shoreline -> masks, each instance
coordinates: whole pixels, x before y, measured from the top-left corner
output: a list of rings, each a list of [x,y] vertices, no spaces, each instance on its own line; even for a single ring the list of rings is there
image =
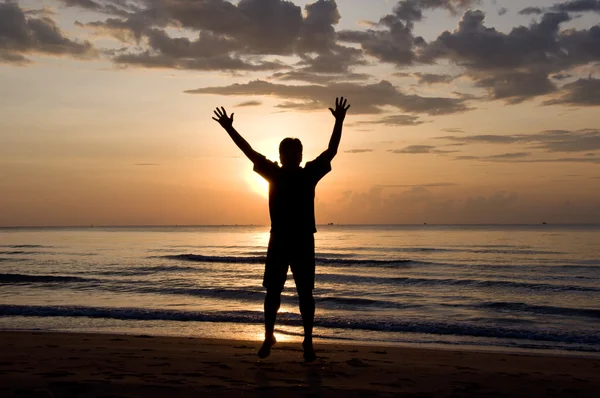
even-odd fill
[[[489,346],[474,344],[454,344],[432,343],[397,342],[374,340],[369,341],[361,340],[314,337],[315,345],[322,345],[327,346],[332,345],[410,349],[429,351],[436,351],[465,352],[485,354],[496,354],[542,356],[590,359],[600,359],[600,352],[544,348],[530,348],[495,346]],[[262,342],[257,340],[238,338],[234,339],[214,337],[206,334],[194,335],[180,334],[142,333],[141,330],[123,331],[110,330],[106,331],[94,330],[65,330],[15,329],[0,329],[0,336],[4,333],[28,333],[88,335],[133,336],[145,335],[155,338],[170,338],[193,339],[223,341],[238,341],[258,345]],[[287,344],[301,344],[302,338],[296,335],[285,335],[297,337],[297,341],[282,341],[278,336],[279,342]],[[281,332],[276,330],[275,334],[281,336]]]
[[[260,397],[283,396],[297,397],[311,395],[333,397],[395,396],[399,394],[433,396],[567,396],[595,396],[600,388],[600,359],[594,358],[533,354],[522,354],[365,345],[315,343],[319,360],[309,364],[303,363],[300,343],[277,343],[268,359],[260,360],[256,356],[260,341],[224,340],[189,337],[169,337],[142,335],[24,331],[0,331],[0,396],[33,396],[50,397],[73,396],[138,396],[157,397],[169,394],[185,397],[208,391],[212,396],[223,397],[243,396]]]
[[[377,347],[383,347],[408,349],[454,351],[481,353],[546,356],[600,359],[600,352],[560,348],[542,348],[494,345],[455,343],[444,343],[440,342],[430,343],[403,341],[365,340],[349,338],[319,337],[318,332],[314,339],[317,344],[330,345]],[[239,337],[239,333],[224,332],[228,327],[241,325],[239,323],[217,322],[197,322],[196,333],[179,333],[162,333],[155,330],[148,334],[144,327],[114,328],[97,329],[84,327],[77,330],[71,330],[60,328],[55,329],[27,328],[0,328],[0,333],[48,333],[112,335],[134,336],[141,334],[146,334],[158,338],[165,337],[202,339],[227,341],[231,340],[260,343],[257,339]],[[279,341],[291,344],[302,343],[302,334],[288,333],[276,329],[276,335]],[[251,335],[257,337],[262,338],[263,329],[262,324],[248,324],[257,328],[257,333],[241,333],[245,336]],[[178,329],[171,326],[164,330],[174,330]],[[214,337],[216,334],[224,337]],[[213,325],[220,325],[213,329]],[[208,323],[212,327],[207,327]]]

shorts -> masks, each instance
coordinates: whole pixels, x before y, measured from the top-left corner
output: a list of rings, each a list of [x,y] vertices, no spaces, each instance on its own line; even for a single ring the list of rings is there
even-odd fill
[[[288,267],[290,267],[293,275],[297,290],[314,289],[315,273],[315,256],[314,235],[311,233],[295,236],[291,236],[275,234],[271,234],[268,247],[266,263],[263,281],[263,287],[270,289],[275,289],[282,290],[287,279]]]

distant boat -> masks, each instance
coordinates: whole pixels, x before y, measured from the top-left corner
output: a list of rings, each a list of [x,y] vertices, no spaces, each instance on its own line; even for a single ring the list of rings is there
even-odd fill
[[[546,222],[542,222],[542,225],[547,225],[547,223]]]
[[[328,223],[327,225],[331,226],[336,224],[332,223]]]

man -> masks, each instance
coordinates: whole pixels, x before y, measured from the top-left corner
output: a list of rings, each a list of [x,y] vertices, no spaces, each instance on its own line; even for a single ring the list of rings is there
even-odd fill
[[[336,98],[336,109],[329,108],[335,118],[335,124],[328,148],[313,161],[306,163],[304,168],[299,167],[302,160],[302,145],[299,139],[291,138],[284,138],[279,147],[281,166],[252,149],[248,143],[233,127],[233,112],[229,118],[224,108],[216,108],[213,119],[222,126],[240,149],[254,163],[254,170],[269,182],[269,206],[271,222],[271,232],[268,249],[263,284],[267,291],[264,304],[265,322],[265,340],[258,353],[259,358],[266,358],[270,353],[271,348],[276,342],[274,335],[274,327],[281,300],[281,293],[286,282],[288,266],[291,267],[299,298],[300,308],[304,330],[303,350],[305,362],[315,361],[316,357],[312,341],[315,306],[313,294],[315,275],[315,259],[314,238],[315,228],[314,205],[315,187],[321,178],[331,171],[331,161],[337,153],[341,137],[344,119],[348,109],[347,100],[343,98]]]

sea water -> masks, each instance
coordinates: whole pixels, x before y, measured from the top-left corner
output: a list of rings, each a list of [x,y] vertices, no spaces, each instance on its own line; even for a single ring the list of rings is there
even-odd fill
[[[600,354],[600,226],[332,226],[320,226],[315,236],[317,257],[315,338],[320,341],[351,344],[361,343],[528,350],[578,353],[588,355]],[[0,330],[45,330],[52,331],[129,333],[261,340],[262,333],[264,290],[261,286],[269,234],[268,226],[205,226],[187,227],[0,228]],[[301,341],[302,330],[293,278],[289,274],[275,331],[279,340]]]

